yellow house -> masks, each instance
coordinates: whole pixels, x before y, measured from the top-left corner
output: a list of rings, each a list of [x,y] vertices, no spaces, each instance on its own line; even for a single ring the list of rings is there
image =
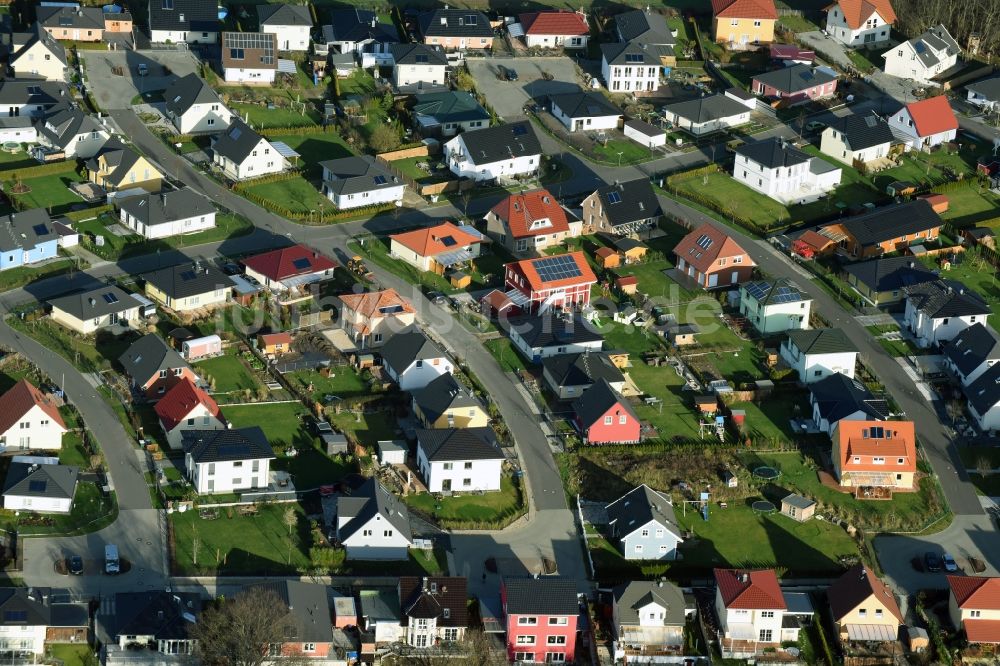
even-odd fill
[[[224,305],[232,291],[233,284],[230,278],[212,265],[195,263],[196,264],[184,264],[159,270],[145,275],[145,295],[150,299],[176,312],[182,312]]]
[[[164,175],[144,157],[133,150],[116,141],[112,140],[105,144],[100,153],[86,162],[90,181],[100,186],[109,192],[114,192],[139,188],[150,193],[159,193]]]
[[[905,621],[891,589],[862,564],[856,564],[832,584],[827,592],[836,633],[842,642],[890,642],[898,640],[899,628]]]
[[[954,576],[946,576],[950,590],[949,599],[949,612],[953,625],[964,630],[969,643],[980,644],[1000,644],[1000,587],[1000,577]]]
[[[735,50],[752,49],[760,45],[765,45],[774,41],[774,29],[778,16],[774,0],[712,0],[713,12],[713,21],[712,32],[714,41]]]
[[[482,404],[469,389],[458,383],[451,374],[443,374],[421,389],[411,391],[412,397],[412,411],[424,427],[429,429],[485,427],[489,425],[489,415]]]

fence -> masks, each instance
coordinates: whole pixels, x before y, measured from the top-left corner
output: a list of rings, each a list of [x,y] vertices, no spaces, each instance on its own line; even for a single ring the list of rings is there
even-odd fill
[[[948,91],[965,83],[988,75],[993,72],[993,67],[988,64],[982,64],[982,66],[972,70],[962,71],[956,76],[946,81],[942,81],[942,89]]]
[[[419,146],[377,154],[376,157],[387,162],[415,157],[424,157],[432,154],[431,148],[425,144]],[[439,144],[437,148],[434,153],[440,152]]]

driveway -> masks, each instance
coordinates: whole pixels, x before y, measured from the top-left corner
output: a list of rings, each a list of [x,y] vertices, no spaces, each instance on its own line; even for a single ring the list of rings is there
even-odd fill
[[[847,55],[845,47],[820,31],[811,31],[809,32],[797,33],[797,37],[806,45],[816,51],[818,55],[828,60],[832,60],[833,64],[846,69],[855,69],[853,63]]]
[[[177,78],[198,71],[198,63],[189,51],[138,52],[134,51],[100,51],[80,50],[84,62],[88,86],[102,109],[123,109],[131,107],[131,100],[141,92],[162,90]],[[140,64],[145,64],[149,72],[145,77],[138,76],[137,69]],[[115,67],[121,67],[121,75],[113,73]]]
[[[493,58],[484,59],[470,58],[466,60],[470,72],[475,80],[477,89],[482,93],[501,119],[508,119],[523,115],[523,107],[527,101],[552,94],[578,91],[583,85],[574,60],[566,56],[547,57]],[[501,81],[497,74],[500,65],[513,69],[517,72],[518,81]],[[546,80],[545,73],[551,75],[552,80]]]

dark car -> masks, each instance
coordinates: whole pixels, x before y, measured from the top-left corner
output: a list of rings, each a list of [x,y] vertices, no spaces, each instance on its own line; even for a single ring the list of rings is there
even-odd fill
[[[84,568],[83,558],[79,556],[70,556],[68,563],[68,570],[70,574],[77,575],[82,575]]]
[[[499,78],[505,81],[518,81],[518,75],[516,71],[512,68],[501,65],[498,66]]]
[[[931,572],[940,572],[942,568],[941,558],[935,553],[927,550],[924,555],[924,563],[926,571]]]

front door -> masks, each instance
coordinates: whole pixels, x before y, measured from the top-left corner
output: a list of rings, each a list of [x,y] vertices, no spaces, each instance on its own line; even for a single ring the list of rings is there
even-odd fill
[[[739,276],[739,275],[738,271],[733,271],[731,275],[731,284],[737,284]]]
[[[713,273],[708,276],[708,285],[710,288],[718,286],[718,273]]]
[[[442,491],[445,492],[450,492],[451,490],[451,483],[452,483],[450,479],[447,479],[442,482]]]

